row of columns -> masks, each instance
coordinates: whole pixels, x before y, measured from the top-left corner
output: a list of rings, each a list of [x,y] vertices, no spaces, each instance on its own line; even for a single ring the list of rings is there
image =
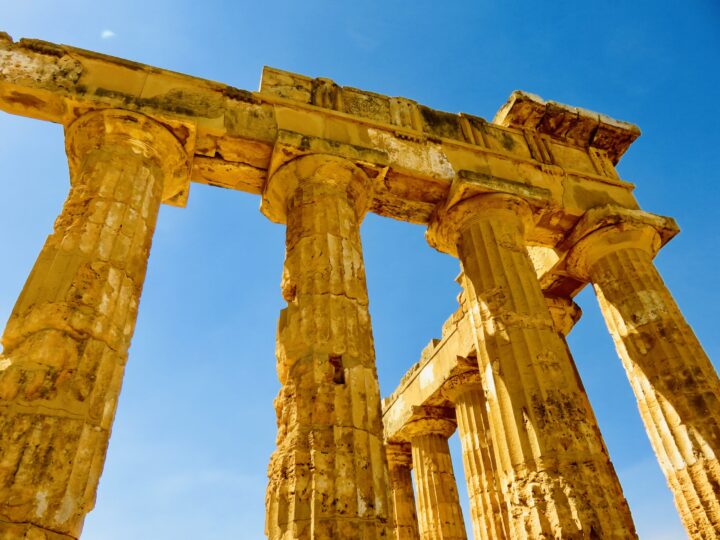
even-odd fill
[[[2,338],[4,350],[0,362],[0,538],[76,539],[95,498],[142,288],[151,241],[164,188],[188,173],[189,156],[171,132],[150,118],[126,111],[107,110],[86,114],[66,129],[71,175],[71,193],[15,307]],[[428,240],[435,248],[460,258],[477,351],[478,381],[454,392],[466,467],[472,480],[474,533],[480,538],[635,538],[630,513],[564,340],[557,332],[526,249],[526,235],[533,226],[532,213],[524,200],[507,194],[478,195],[438,209],[429,227]],[[409,472],[389,471],[383,440],[380,401],[359,228],[371,200],[372,184],[362,169],[340,157],[310,154],[287,162],[270,176],[261,207],[270,219],[288,225],[282,291],[288,305],[279,318],[277,362],[282,388],[276,402],[279,441],[269,468],[266,532],[271,539],[387,538],[389,524],[411,519],[412,512],[399,513],[395,484]],[[720,467],[720,388],[716,373],[653,266],[652,258],[659,246],[657,232],[646,224],[619,222],[580,233],[568,259],[568,271],[592,284],[639,403],[641,414],[688,531],[693,538],[720,538]],[[453,471],[444,456],[450,421],[440,417],[425,419],[411,443],[416,474],[445,486]],[[465,533],[449,524],[459,516],[451,485],[442,489],[418,481],[419,512],[425,538],[463,538]]]
[[[473,537],[479,540],[497,540],[511,538],[537,538],[537,532],[528,532],[524,535],[511,531],[511,514],[529,510],[525,508],[519,508],[507,499],[508,489],[504,489],[489,418],[488,389],[478,369],[471,366],[478,360],[471,358],[465,371],[451,377],[442,386],[442,393],[453,405],[453,409],[423,407],[414,411],[413,419],[402,431],[402,437],[410,440],[410,444],[392,442],[387,445],[388,456],[397,456],[404,447],[412,447],[414,457],[416,442],[427,436],[443,436],[443,444],[436,444],[437,461],[449,463],[449,447],[446,439],[455,431],[456,422],[462,451],[462,460],[469,498]],[[453,472],[443,477],[428,475],[427,468],[419,462],[415,469],[419,519],[411,521],[413,513],[406,510],[402,511],[403,519],[396,518],[395,523],[402,523],[403,531],[397,525],[393,537],[398,540],[417,537],[426,540],[449,538],[466,538]],[[547,296],[546,301],[550,310],[554,330],[564,345],[566,335],[580,314],[573,302]],[[426,512],[421,493],[431,484],[430,492],[451,493],[453,511],[447,512],[444,520],[434,511]],[[400,509],[414,508],[415,497],[413,493],[408,474],[398,477],[398,483],[391,486],[396,504],[401,499]],[[444,417],[450,423],[442,434],[428,418]],[[596,427],[594,414],[580,385],[583,397],[584,413]],[[392,479],[394,466],[401,462],[403,467],[410,467],[415,461],[408,460],[402,461],[395,457],[389,457]],[[619,538],[633,537],[632,522],[628,515],[629,530],[615,536]],[[407,533],[413,523],[415,527],[415,537]],[[565,532],[562,537],[579,537]],[[607,457],[607,450],[603,447],[603,452]],[[602,441],[598,429],[597,436]]]
[[[479,369],[487,394],[487,412],[499,479],[508,513],[507,529],[511,538],[631,538],[636,536],[629,510],[601,437],[594,416],[587,414],[584,394],[567,347],[557,331],[526,248],[525,234],[533,225],[530,207],[519,198],[505,195],[490,195],[470,198],[440,212],[428,231],[429,241],[438,249],[459,256],[464,274],[464,289],[469,301],[469,317],[474,330]]]

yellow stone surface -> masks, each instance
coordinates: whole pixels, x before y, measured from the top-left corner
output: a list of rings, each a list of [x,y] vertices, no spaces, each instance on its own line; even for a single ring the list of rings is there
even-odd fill
[[[159,204],[187,205],[191,181],[259,195],[263,214],[287,228],[282,293],[288,304],[278,325],[277,366],[282,388],[276,400],[279,439],[269,467],[266,531],[271,539],[466,538],[446,440],[458,422],[476,538],[635,538],[631,516],[564,337],[580,315],[571,298],[591,282],[638,400],[640,411],[691,538],[720,538],[720,384],[714,369],[652,264],[652,256],[678,232],[673,220],[640,211],[631,183],[620,178],[614,166],[639,134],[637,126],[516,91],[491,122],[472,115],[436,111],[407,98],[392,97],[270,68],[264,69],[259,93],[66,46],[35,40],[14,40],[0,32],[0,110],[64,125],[72,181],[69,197],[15,307],[3,335],[0,362],[0,539],[65,540],[78,538],[84,517],[93,505],[133,329]],[[429,226],[428,241],[461,261],[461,304],[381,409],[359,227],[366,212]],[[417,513],[413,510],[407,444],[417,480]]]
[[[412,457],[416,483],[420,539],[425,540],[463,540],[467,539],[448,442],[449,437],[456,429],[453,411],[442,408],[426,407],[416,413],[414,420],[406,427],[412,448]]]
[[[264,193],[262,211],[271,218],[287,223],[286,252],[282,291],[288,305],[281,315],[278,332],[278,371],[282,388],[275,402],[278,420],[278,445],[269,466],[267,533],[270,539],[364,539],[387,538],[389,485],[374,351],[359,227],[368,205],[370,182],[366,174],[351,162],[327,154],[298,157],[280,167],[270,179]]]
[[[412,465],[412,453],[410,443],[388,443],[386,449],[390,478],[390,491],[393,511],[390,526],[390,538],[397,540],[419,540],[419,535],[417,514],[411,473]]]
[[[508,507],[500,484],[497,457],[493,445],[487,413],[487,389],[483,387],[477,364],[475,337],[467,311],[468,304],[465,292],[459,294],[460,308],[443,324],[442,339],[431,341],[422,353],[421,360],[408,371],[394,393],[383,401],[383,417],[386,438],[391,446],[403,446],[411,433],[408,428],[426,406],[454,407],[463,455],[463,462],[468,489],[474,537],[479,539],[511,538],[508,529]],[[565,337],[581,314],[579,307],[570,300],[556,297],[545,297],[553,322],[553,326],[566,348]],[[586,414],[596,423],[593,412],[584,390],[582,396]],[[461,273],[457,280],[462,283],[464,277]]]
[[[78,538],[85,514],[93,508],[140,298],[153,231],[165,186],[187,174],[188,162],[182,146],[168,130],[142,115],[125,111],[109,110],[83,115],[66,130],[72,182],[69,196],[14,308],[2,339],[4,349],[0,364],[0,539],[43,539]]]
[[[508,506],[510,535],[515,538],[565,537],[631,538],[636,536],[629,510],[593,417],[587,414],[584,395],[566,346],[559,336],[526,249],[526,231],[533,226],[531,208],[524,200],[511,195],[490,194],[471,197],[439,211],[428,231],[428,239],[434,247],[459,256],[464,274],[464,286],[470,306],[469,313],[476,333],[478,364],[487,395],[491,436],[497,455],[502,487]]]
[[[473,535],[477,540],[501,540],[509,537],[508,524],[508,509],[504,501],[494,446],[492,441],[487,410],[486,390],[482,388],[480,373],[476,369],[454,377],[446,384],[445,391],[451,398],[455,405],[458,428],[461,443],[463,463],[470,501]]]
[[[654,450],[673,493],[680,516],[692,539],[703,539],[720,537],[720,392],[720,383],[711,363],[651,261],[661,243],[656,222],[638,219],[637,215],[603,210],[589,214],[576,234],[578,238],[567,265],[594,284],[602,312],[637,399],[639,410]]]

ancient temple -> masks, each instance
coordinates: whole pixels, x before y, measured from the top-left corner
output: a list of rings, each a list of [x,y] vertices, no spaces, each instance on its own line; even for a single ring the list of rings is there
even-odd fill
[[[458,540],[467,538],[456,482],[466,480],[475,539],[636,539],[631,514],[565,338],[581,314],[572,297],[591,283],[635,394],[642,420],[691,539],[720,539],[720,386],[715,370],[652,263],[655,255],[678,231],[674,220],[639,209],[631,184],[619,177],[614,166],[639,134],[637,126],[516,91],[491,122],[475,116],[437,111],[405,98],[390,97],[266,67],[258,93],[74,48],[0,34],[0,110],[64,125],[71,183],[67,200],[15,306],[3,334],[0,361],[0,540],[67,540],[79,538],[85,516],[93,508],[137,313],[160,204],[185,206],[192,181],[256,194],[265,217],[286,226],[286,255],[281,292],[288,305],[280,314],[277,340],[278,374],[283,387],[275,401],[278,423],[277,449],[269,459],[265,533],[271,539],[391,539]],[[428,245],[460,260],[460,305],[389,398],[380,398],[359,227],[368,212],[427,226]],[[457,429],[462,444],[463,472],[453,471],[447,439]]]

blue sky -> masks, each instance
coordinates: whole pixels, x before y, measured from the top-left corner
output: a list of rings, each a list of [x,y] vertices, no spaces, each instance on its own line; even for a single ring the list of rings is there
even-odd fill
[[[30,37],[82,47],[254,90],[263,65],[335,79],[338,83],[413,99],[435,108],[491,118],[513,90],[520,89],[636,123],[644,132],[619,164],[620,176],[637,184],[636,195],[645,210],[676,217],[683,231],[657,256],[658,267],[712,359],[720,358],[720,337],[717,326],[720,237],[717,226],[720,172],[719,104],[720,6],[715,0],[635,2],[524,2],[338,1],[200,2],[185,0],[161,1],[0,0],[1,27],[15,38]],[[96,509],[87,517],[84,540],[155,539],[258,539],[263,537],[265,470],[276,436],[272,401],[278,391],[274,354],[276,320],[283,303],[279,290],[285,231],[259,214],[257,197],[193,184],[187,209],[163,207],[157,228],[138,323]],[[382,394],[387,396],[456,306],[458,262],[427,247],[423,227],[368,215],[362,230]],[[585,314],[568,339],[643,539],[661,540],[685,537],[641,423],[632,393],[589,288],[577,298]],[[0,320],[5,321],[66,195],[69,181],[60,126],[0,114],[0,246]],[[461,492],[465,496],[456,436],[452,443]]]

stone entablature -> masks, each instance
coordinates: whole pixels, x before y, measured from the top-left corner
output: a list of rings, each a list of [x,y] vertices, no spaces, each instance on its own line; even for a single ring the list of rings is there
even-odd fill
[[[370,212],[413,223],[427,223],[436,206],[445,200],[465,196],[468,191],[512,193],[533,200],[536,225],[527,241],[555,249],[586,210],[603,204],[638,210],[632,184],[619,178],[613,166],[640,132],[636,126],[583,110],[551,102],[516,91],[491,123],[476,116],[436,111],[405,98],[395,98],[338,85],[326,78],[311,78],[266,67],[258,93],[72,47],[24,38],[15,43],[6,33],[0,39],[0,110],[67,125],[86,112],[100,108],[120,108],[149,115],[172,130],[193,157],[190,181],[261,195],[269,175],[286,161],[309,152],[337,155],[364,167],[373,184]],[[575,291],[583,285],[563,273],[552,277],[558,291]],[[185,206],[190,187],[187,183],[165,203]]]
[[[691,538],[720,538],[720,382],[710,362],[652,263],[655,253],[679,231],[673,219],[643,212],[632,194],[633,184],[619,178],[614,166],[640,132],[636,126],[520,92],[513,93],[492,122],[470,115],[436,111],[406,98],[385,96],[266,67],[257,93],[71,47],[34,40],[17,41],[0,32],[0,110],[64,125],[70,169],[70,193],[5,328],[0,366],[0,476],[0,539],[76,540],[94,501],[136,316],[159,205],[187,205],[191,181],[260,195],[263,215],[286,226],[286,255],[281,292],[288,305],[281,313],[277,341],[278,376],[283,386],[276,401],[278,444],[269,466],[266,533],[272,540],[382,539],[391,534],[429,539],[466,538],[447,439],[457,426],[461,438],[475,534],[482,538],[635,538],[631,516],[564,337],[580,315],[571,298],[591,283],[639,403],[640,413]],[[460,259],[461,306],[385,406],[383,422],[359,228],[366,211],[426,226],[429,245]],[[409,467],[414,467],[420,496],[415,512]]]
[[[527,125],[517,126],[519,96],[547,106],[537,98],[515,93],[495,124],[470,115],[459,115],[433,110],[405,98],[395,98],[339,86],[325,78],[314,79],[266,67],[259,92],[244,91],[230,86],[71,47],[26,38],[15,43],[6,34],[0,38],[0,107],[6,111],[66,125],[91,109],[120,108],[143,113],[167,123],[181,140],[191,146],[195,157],[191,180],[259,194],[270,171],[278,165],[271,160],[277,143],[286,143],[300,151],[326,151],[387,169],[376,182],[372,212],[420,223],[426,223],[435,205],[445,197],[455,174],[465,171],[481,180],[500,179],[548,190],[556,205],[566,208],[570,222],[577,219],[584,210],[601,202],[636,208],[631,184],[618,179],[609,155],[620,156],[639,132],[635,126],[595,116],[595,131],[606,129],[604,137],[579,137],[579,131],[568,130],[566,124],[577,124],[578,109],[553,104],[553,121],[542,122],[542,131],[531,131]],[[558,230],[548,215],[545,224],[549,231]]]

